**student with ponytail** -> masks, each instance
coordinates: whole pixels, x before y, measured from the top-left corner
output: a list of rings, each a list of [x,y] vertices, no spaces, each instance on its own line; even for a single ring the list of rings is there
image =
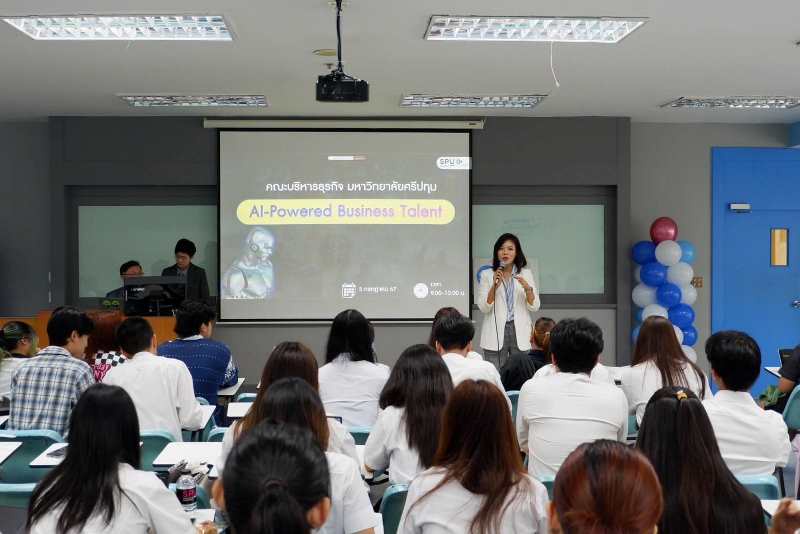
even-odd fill
[[[609,440],[598,440],[594,442],[582,444],[569,455],[556,475],[549,515],[551,534],[610,534],[615,533],[638,534],[654,534],[663,509],[661,488],[658,477],[647,458],[640,452],[621,443]]]
[[[330,488],[331,508],[329,517],[322,527],[317,530],[317,534],[373,534],[373,528],[379,524],[380,516],[374,513],[365,484],[362,479],[358,464],[346,455],[326,451],[325,456],[327,460],[330,477]],[[294,377],[277,380],[267,389],[260,412],[264,419],[270,423],[299,426],[311,432],[317,444],[323,451],[327,449],[329,434],[326,415],[318,393],[304,380]],[[228,460],[223,449],[223,457],[217,462],[224,478],[236,478],[235,474],[227,472]],[[237,434],[237,442],[245,437],[262,421],[258,421],[254,426]],[[257,530],[245,530],[244,532],[262,532]],[[295,532],[288,528],[282,532]]]
[[[547,504],[547,492],[542,484],[526,474],[521,459],[513,425],[504,395],[495,385],[487,381],[466,379],[454,389],[444,410],[441,436],[432,467],[418,475],[410,485],[398,532],[405,534],[543,534],[548,532],[546,512]]]
[[[215,502],[226,511],[232,534],[281,534],[286,533],[307,534],[323,525],[331,512],[331,480],[326,456],[317,439],[308,429],[290,425],[261,422],[247,432],[235,445],[228,458],[222,477],[215,482],[212,492]]]
[[[34,329],[26,323],[21,321],[8,321],[0,329],[0,398],[10,398],[11,379],[17,368],[29,358],[35,356],[38,350],[38,337]]]

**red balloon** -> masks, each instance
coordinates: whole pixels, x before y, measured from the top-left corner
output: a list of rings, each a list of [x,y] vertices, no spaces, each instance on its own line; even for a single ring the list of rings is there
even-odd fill
[[[653,242],[657,244],[663,241],[670,240],[677,240],[678,228],[676,222],[672,219],[668,217],[660,217],[653,222],[650,228],[650,235]]]

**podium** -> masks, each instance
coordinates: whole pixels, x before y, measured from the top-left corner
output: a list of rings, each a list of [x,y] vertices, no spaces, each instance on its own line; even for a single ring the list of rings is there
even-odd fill
[[[52,314],[52,310],[44,310],[33,316],[7,317],[0,317],[0,328],[7,322],[12,320],[25,322],[31,325],[35,330],[39,338],[39,346],[42,348],[49,345],[46,327],[49,319]],[[144,317],[151,325],[155,334],[159,344],[176,338],[176,334],[174,333],[175,321],[175,317]],[[105,310],[83,310],[89,313],[96,311],[107,311]]]

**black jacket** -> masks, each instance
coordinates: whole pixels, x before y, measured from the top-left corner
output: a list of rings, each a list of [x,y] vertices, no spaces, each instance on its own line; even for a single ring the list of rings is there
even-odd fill
[[[209,299],[209,288],[206,273],[204,269],[191,263],[187,272],[187,291],[186,298],[190,300],[202,301],[207,303]],[[179,272],[177,265],[173,265],[162,270],[161,276],[178,276]]]

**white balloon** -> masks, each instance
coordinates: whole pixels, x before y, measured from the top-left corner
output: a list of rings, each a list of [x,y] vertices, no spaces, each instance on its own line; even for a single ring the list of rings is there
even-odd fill
[[[641,283],[634,287],[632,294],[632,300],[638,307],[643,308],[651,304],[656,303],[656,296],[657,288]]]
[[[677,242],[670,240],[663,241],[658,244],[655,250],[655,255],[658,262],[666,266],[672,266],[681,261],[682,251],[680,246]]]
[[[669,267],[667,271],[667,281],[679,286],[679,287],[689,285],[694,275],[693,268],[688,263],[680,262]]]
[[[642,283],[640,273],[641,275],[641,265],[637,265],[634,271],[634,278],[636,283],[638,284]]]
[[[697,363],[697,356],[696,352],[692,347],[684,345],[682,345],[682,349],[684,353],[689,360],[694,363]]]
[[[689,284],[680,287],[682,296],[681,303],[691,306],[696,302],[698,295],[696,288]]]
[[[680,344],[682,345],[684,340],[684,334],[682,330],[678,327],[674,325],[673,326],[674,330],[679,343]]]
[[[650,304],[644,308],[642,316],[644,320],[645,318],[652,316],[660,316],[668,319],[668,310],[664,307],[658,304]]]

